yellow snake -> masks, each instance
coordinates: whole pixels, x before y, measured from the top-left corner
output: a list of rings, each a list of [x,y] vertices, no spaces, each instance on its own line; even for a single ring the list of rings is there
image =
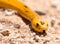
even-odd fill
[[[19,14],[23,17],[29,20],[30,21],[31,21],[32,28],[36,31],[38,32],[42,32],[47,30],[48,28],[48,23],[42,20],[40,16],[35,12],[28,7],[23,3],[18,0],[0,0],[0,7],[2,7],[12,9],[18,11]]]

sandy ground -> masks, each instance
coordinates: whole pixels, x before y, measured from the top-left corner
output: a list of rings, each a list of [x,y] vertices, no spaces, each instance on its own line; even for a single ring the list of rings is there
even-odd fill
[[[31,8],[32,10],[37,11],[37,12],[42,18],[48,22],[49,26],[49,28],[46,33],[47,33],[44,37],[42,33],[42,35],[39,33],[34,32],[30,27],[29,24],[30,26],[30,22],[20,16],[19,17],[17,12],[16,14],[16,11],[9,9],[0,8],[0,44],[60,44],[60,0],[19,0],[21,1]]]

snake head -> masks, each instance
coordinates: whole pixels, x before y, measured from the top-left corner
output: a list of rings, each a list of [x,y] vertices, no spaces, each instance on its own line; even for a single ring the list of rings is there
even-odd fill
[[[32,22],[32,27],[35,31],[39,32],[43,32],[47,30],[48,30],[48,23],[44,21],[37,19],[38,20],[34,19]]]

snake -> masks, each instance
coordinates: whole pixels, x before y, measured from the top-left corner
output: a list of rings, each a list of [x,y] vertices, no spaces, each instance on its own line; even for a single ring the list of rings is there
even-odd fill
[[[0,7],[6,8],[18,11],[19,15],[20,15],[31,22],[31,25],[34,31],[39,32],[47,31],[48,29],[48,25],[47,21],[44,21],[41,17],[40,15],[30,8],[25,4],[22,2],[18,0],[0,0]]]

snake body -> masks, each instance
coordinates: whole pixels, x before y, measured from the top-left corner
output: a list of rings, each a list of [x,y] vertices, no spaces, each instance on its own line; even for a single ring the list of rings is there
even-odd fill
[[[39,15],[35,12],[32,10],[27,6],[23,3],[18,0],[0,0],[0,7],[2,7],[15,10],[18,11],[19,14],[23,17],[29,20],[30,21],[31,21],[32,28],[36,31],[38,32],[42,32],[47,30],[48,29],[48,25],[47,22],[43,21]]]

